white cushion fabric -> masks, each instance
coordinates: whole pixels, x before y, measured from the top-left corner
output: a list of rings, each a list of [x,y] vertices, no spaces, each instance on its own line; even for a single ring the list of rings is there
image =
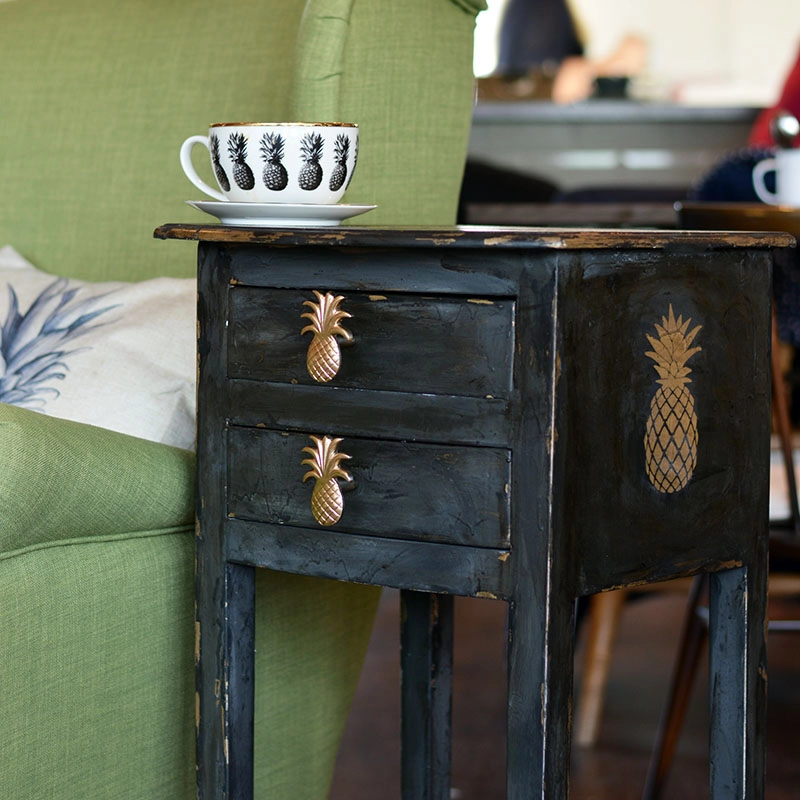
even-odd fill
[[[39,271],[9,246],[0,248],[0,402],[18,405],[61,418],[82,422],[191,450],[195,443],[196,311],[196,280],[163,278],[135,283],[92,283],[61,278]]]

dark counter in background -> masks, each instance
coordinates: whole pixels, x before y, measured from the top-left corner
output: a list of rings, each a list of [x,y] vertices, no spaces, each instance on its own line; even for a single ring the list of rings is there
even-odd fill
[[[699,107],[625,100],[594,100],[566,106],[540,101],[480,102],[475,106],[469,149],[471,159],[547,179],[566,191],[605,186],[628,187],[691,186],[724,154],[743,146],[759,109],[735,107]]]

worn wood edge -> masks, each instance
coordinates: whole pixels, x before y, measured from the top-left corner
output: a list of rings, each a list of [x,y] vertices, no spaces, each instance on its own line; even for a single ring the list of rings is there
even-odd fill
[[[306,404],[311,396],[322,398],[316,422],[320,431],[336,431],[338,435],[373,437],[379,432],[385,440],[441,444],[441,438],[430,436],[428,429],[418,419],[427,415],[435,415],[435,419],[453,421],[447,434],[450,445],[509,448],[511,439],[510,400],[501,397],[493,398],[451,395],[416,395],[396,391],[368,390],[357,387],[340,387],[269,383],[235,376],[229,379],[231,402],[229,425],[234,426],[304,432],[309,422],[301,415],[282,413],[279,421],[274,410],[294,396],[300,396]],[[386,411],[375,412],[369,403],[379,397]],[[347,407],[347,414],[342,414],[342,405]],[[386,431],[390,426],[393,434],[387,436]]]
[[[353,227],[290,229],[238,227],[215,224],[205,225],[170,223],[158,227],[154,232],[154,238],[237,244],[259,244],[277,246],[341,246],[384,247],[398,245],[405,247],[426,247],[449,246],[476,247],[502,246],[523,249],[589,250],[600,249],[669,249],[687,246],[711,249],[795,247],[795,238],[788,233],[771,231],[735,231],[581,228],[549,228],[470,226],[443,228],[420,228],[389,227],[383,228]]]
[[[224,521],[227,560],[259,567],[355,583],[389,586],[436,593],[449,593],[493,599],[510,600],[511,554],[510,550],[348,533],[330,528],[319,530],[273,524],[228,516]]]
[[[587,580],[583,574],[578,574],[576,596],[582,596],[617,590],[626,590],[647,591],[646,587],[652,586],[655,590],[669,585],[680,586],[679,581],[703,573],[715,573],[746,566],[748,562],[742,558],[730,558],[698,557],[679,562],[675,562],[673,566],[661,563],[653,568],[638,570],[622,570],[613,575],[609,575],[609,579],[601,583],[595,583]]]

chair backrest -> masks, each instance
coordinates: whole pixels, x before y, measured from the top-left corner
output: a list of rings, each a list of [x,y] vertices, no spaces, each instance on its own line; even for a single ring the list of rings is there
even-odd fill
[[[233,5],[208,0],[111,3],[101,0],[0,0],[0,244],[10,244],[42,270],[77,278],[137,280],[158,275],[190,276],[195,272],[192,248],[151,240],[154,227],[169,221],[212,221],[182,202],[199,197],[180,169],[177,153],[183,139],[217,121],[301,119],[354,121],[361,126],[359,165],[344,201],[377,203],[380,208],[363,217],[363,224],[447,224],[453,222],[467,145],[472,97],[471,53],[475,15],[484,0],[242,0]]]
[[[291,110],[296,120],[321,116],[360,124],[359,161],[345,201],[378,204],[378,208],[353,224],[446,225],[455,223],[458,197],[465,164],[475,87],[472,66],[475,14],[486,5],[484,0],[309,0],[300,31]]]

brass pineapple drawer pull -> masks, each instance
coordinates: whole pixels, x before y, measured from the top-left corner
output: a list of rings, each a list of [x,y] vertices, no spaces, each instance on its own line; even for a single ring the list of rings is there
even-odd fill
[[[311,457],[300,462],[311,467],[303,478],[303,483],[312,477],[316,480],[311,499],[311,510],[318,523],[324,526],[334,525],[341,517],[344,509],[343,495],[336,478],[349,482],[353,479],[340,465],[341,461],[352,457],[344,453],[336,452],[342,438],[321,437],[310,435],[313,446],[304,447],[301,452],[308,453]]]
[[[339,336],[346,342],[352,342],[353,335],[341,325],[341,320],[353,316],[340,308],[340,304],[344,298],[340,296],[335,296],[328,292],[324,295],[314,289],[317,302],[307,300],[302,305],[311,307],[311,311],[303,313],[300,317],[310,319],[310,324],[301,329],[301,335],[311,332],[313,337],[308,349],[306,361],[309,374],[316,381],[322,383],[329,382],[338,372],[341,365],[341,353],[339,343],[335,337]]]

